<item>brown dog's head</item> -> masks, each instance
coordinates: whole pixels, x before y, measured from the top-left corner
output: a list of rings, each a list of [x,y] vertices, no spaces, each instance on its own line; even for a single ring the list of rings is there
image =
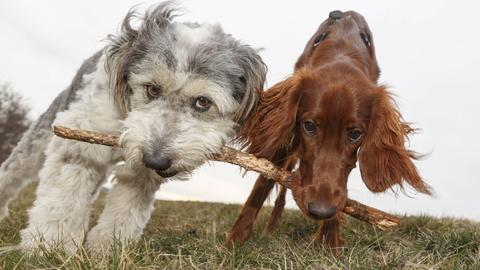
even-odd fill
[[[353,11],[343,12],[337,10],[330,12],[328,19],[323,22],[308,42],[302,54],[296,62],[295,71],[303,67],[317,67],[325,64],[344,60],[352,63],[364,73],[371,81],[376,82],[380,74],[380,70],[377,64],[372,34],[368,25],[363,16]]]
[[[404,180],[420,192],[429,193],[429,188],[421,179],[412,160],[416,158],[414,153],[406,149],[404,145],[408,134],[413,130],[402,118],[395,106],[390,94],[385,88],[372,83],[365,75],[349,65],[342,63],[338,63],[328,67],[321,67],[315,70],[300,70],[290,79],[296,81],[297,88],[293,88],[288,92],[297,92],[300,97],[297,101],[296,115],[291,117],[293,142],[290,146],[299,158],[298,181],[294,182],[293,191],[295,200],[304,213],[315,219],[328,219],[344,208],[347,197],[347,180],[358,159],[363,181],[372,192],[382,192],[396,184],[402,185]]]
[[[323,23],[310,41],[296,65],[296,71],[291,77],[279,83],[263,94],[256,113],[243,128],[241,135],[250,140],[250,153],[268,158],[278,163],[293,156],[297,157],[299,162],[298,177],[292,188],[294,197],[301,210],[308,216],[315,219],[328,219],[333,217],[344,208],[347,197],[347,179],[358,158],[363,181],[372,192],[382,192],[396,184],[402,186],[405,181],[419,191],[425,193],[430,193],[429,188],[421,179],[412,160],[416,158],[414,153],[405,148],[405,141],[412,130],[397,110],[389,92],[385,88],[376,84],[379,74],[374,52],[372,36],[368,27],[362,16],[354,12],[343,13],[336,11],[330,13],[329,19]]]

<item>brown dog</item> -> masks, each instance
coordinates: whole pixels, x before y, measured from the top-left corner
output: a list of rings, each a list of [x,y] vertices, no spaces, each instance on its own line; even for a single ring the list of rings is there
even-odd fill
[[[341,214],[347,200],[347,180],[358,159],[363,181],[372,192],[382,192],[397,184],[402,187],[405,181],[420,192],[430,194],[430,188],[420,177],[411,159],[416,159],[415,153],[405,148],[405,141],[413,129],[404,121],[396,108],[389,92],[384,86],[377,85],[380,70],[377,64],[371,32],[364,18],[356,12],[333,11],[309,41],[295,66],[294,74],[264,93],[255,113],[242,128],[241,136],[249,145],[248,152],[268,159],[291,171],[298,162],[297,176],[292,188],[294,198],[304,215],[314,220],[323,222],[316,235],[316,240],[324,240],[332,248],[342,246],[339,231]],[[227,239],[229,243],[243,243],[250,235],[254,221],[264,201],[275,183],[259,176],[252,191]],[[271,231],[277,223],[284,206],[286,189],[281,189],[267,230]]]

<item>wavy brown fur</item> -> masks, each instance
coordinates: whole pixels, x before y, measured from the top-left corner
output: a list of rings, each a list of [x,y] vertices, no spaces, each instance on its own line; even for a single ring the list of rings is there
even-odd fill
[[[348,194],[347,187],[348,175],[355,166],[358,158],[363,181],[372,192],[382,192],[397,186],[403,189],[405,181],[420,193],[431,194],[430,188],[422,179],[412,161],[419,157],[416,153],[404,147],[409,135],[415,131],[401,116],[389,91],[377,83],[380,72],[375,56],[372,35],[364,18],[356,12],[346,12],[342,19],[327,19],[307,43],[304,51],[297,61],[294,74],[275,85],[264,93],[259,94],[260,100],[253,114],[245,123],[239,134],[239,139],[251,154],[270,159],[278,165],[292,170],[294,162],[299,161],[298,177],[292,184],[293,197],[304,215],[320,223],[315,240],[326,243],[336,255],[343,242],[340,237],[341,211],[345,206]],[[243,243],[250,235],[253,223],[264,201],[274,185],[260,177],[254,187],[227,239],[229,243]],[[267,230],[271,232],[279,221],[285,202],[286,190],[280,190]],[[306,123],[313,125],[313,133],[306,132]],[[351,140],[352,131],[359,132],[359,138]]]

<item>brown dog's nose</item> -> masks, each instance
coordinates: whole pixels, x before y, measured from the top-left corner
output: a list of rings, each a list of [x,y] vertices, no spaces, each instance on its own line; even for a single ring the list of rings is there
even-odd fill
[[[344,13],[342,11],[338,10],[334,10],[329,13],[329,18],[336,20],[341,19],[344,15]]]
[[[308,203],[307,208],[308,212],[314,217],[320,219],[326,219],[330,218],[334,216],[336,212],[336,207],[324,202],[310,202],[312,203]]]

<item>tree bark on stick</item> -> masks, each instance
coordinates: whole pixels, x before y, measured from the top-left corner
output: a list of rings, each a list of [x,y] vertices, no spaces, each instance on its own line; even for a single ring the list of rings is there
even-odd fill
[[[291,188],[291,182],[294,176],[289,172],[276,166],[266,159],[258,158],[253,155],[242,152],[226,146],[223,146],[220,153],[213,155],[212,160],[230,163],[241,166],[246,169],[260,173],[268,179],[271,179],[288,188]],[[350,199],[348,199],[343,212],[353,217],[366,222],[382,230],[385,230],[400,224],[400,218]],[[53,130],[56,135],[63,138],[114,147],[122,147],[119,136],[104,134],[96,132],[69,128],[60,126],[53,126]]]

